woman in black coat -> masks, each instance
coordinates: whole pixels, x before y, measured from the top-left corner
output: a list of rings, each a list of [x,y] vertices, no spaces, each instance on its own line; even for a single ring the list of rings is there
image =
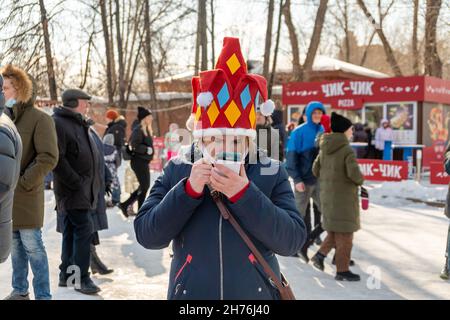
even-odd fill
[[[154,150],[153,151],[152,124],[153,119],[151,111],[142,107],[138,107],[138,119],[139,123],[134,128],[130,140],[130,144],[132,153],[131,160],[131,167],[137,177],[139,184],[138,189],[134,191],[126,201],[119,204],[119,207],[126,218],[130,215],[134,215],[132,208],[137,199],[139,208],[142,206],[146,198],[146,195],[150,186],[150,177],[149,164],[153,158]]]

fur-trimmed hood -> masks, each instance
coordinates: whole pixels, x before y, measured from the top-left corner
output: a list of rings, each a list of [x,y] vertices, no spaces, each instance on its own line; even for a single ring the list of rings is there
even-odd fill
[[[16,99],[18,103],[24,104],[29,102],[33,97],[33,83],[31,79],[25,71],[21,69],[10,64],[9,64],[2,68],[0,72],[5,79],[12,79],[13,84],[17,92],[17,97]]]

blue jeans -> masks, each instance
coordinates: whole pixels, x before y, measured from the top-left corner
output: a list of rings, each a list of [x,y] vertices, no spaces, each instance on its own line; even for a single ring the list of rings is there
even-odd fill
[[[446,257],[447,269],[450,270],[450,224],[449,227],[447,239],[447,248]]]
[[[121,188],[119,183],[116,188],[113,188],[111,196],[112,199],[111,199],[114,204],[116,204],[120,203],[121,192]]]
[[[12,265],[13,269],[12,280],[13,293],[23,295],[28,294],[29,285],[28,280],[28,264],[30,264],[33,275],[33,287],[36,300],[48,300],[52,298],[50,291],[49,270],[47,255],[42,239],[42,231],[39,229],[24,229],[13,232],[12,253]]]

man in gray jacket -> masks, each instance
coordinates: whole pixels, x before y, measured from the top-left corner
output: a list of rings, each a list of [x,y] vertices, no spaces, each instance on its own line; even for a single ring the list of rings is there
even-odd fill
[[[20,164],[22,153],[22,144],[20,136],[13,122],[3,112],[5,104],[5,100],[3,90],[3,79],[0,74],[0,169],[0,257],[0,263],[4,262],[8,257],[11,249],[12,233],[12,212],[14,192],[20,173]]]

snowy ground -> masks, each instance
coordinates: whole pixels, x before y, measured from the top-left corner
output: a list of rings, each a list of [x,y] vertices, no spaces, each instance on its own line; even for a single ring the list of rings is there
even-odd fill
[[[319,271],[296,258],[279,258],[282,269],[291,283],[298,299],[450,299],[450,283],[439,279],[439,273],[444,263],[444,254],[449,220],[443,215],[443,209],[411,202],[406,197],[439,202],[445,199],[447,187],[436,187],[409,181],[400,183],[370,184],[371,206],[369,210],[362,213],[362,230],[355,234],[353,257],[358,264],[352,270],[362,275],[362,281],[358,283],[344,283],[336,282],[333,277],[334,269],[328,258],[325,273]],[[165,299],[170,261],[169,249],[154,251],[145,250],[137,244],[133,230],[132,218],[127,220],[115,209],[110,209],[108,213],[110,228],[100,233],[101,241],[98,251],[106,264],[116,271],[108,276],[93,276],[94,281],[101,286],[102,291],[99,296],[87,297],[69,289],[57,287],[59,257],[60,253],[61,235],[56,232],[56,217],[53,211],[54,201],[52,192],[46,192],[46,216],[44,230],[44,239],[49,257],[51,276],[51,283],[54,299]],[[0,297],[6,296],[10,292],[11,264],[10,260],[0,266]],[[310,251],[310,257],[316,251],[317,247],[313,246]]]

